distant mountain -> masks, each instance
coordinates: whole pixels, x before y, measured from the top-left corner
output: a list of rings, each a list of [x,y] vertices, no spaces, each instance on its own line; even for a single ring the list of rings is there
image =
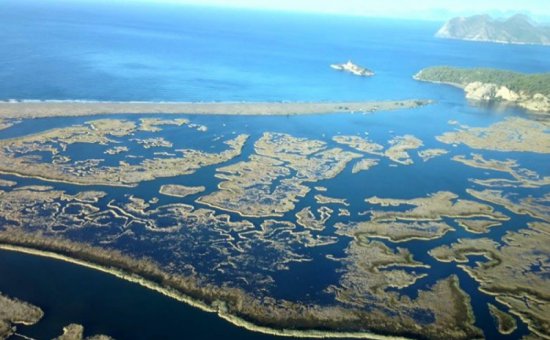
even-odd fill
[[[436,37],[465,40],[518,44],[535,44],[550,45],[550,27],[546,26],[541,26],[534,23],[525,15],[517,14],[505,20],[495,20],[487,15],[479,15],[468,17],[459,17],[451,19],[443,25],[436,34]]]

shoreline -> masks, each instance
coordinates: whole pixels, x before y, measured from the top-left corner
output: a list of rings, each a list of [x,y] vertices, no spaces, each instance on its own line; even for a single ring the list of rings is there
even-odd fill
[[[412,79],[420,82],[429,83],[435,84],[446,85],[460,89],[464,90],[465,89],[465,85],[459,83],[440,81],[432,80],[428,80],[420,78],[419,75],[422,71],[420,71],[412,77]]]
[[[516,92],[517,98],[510,99],[498,94],[495,89],[493,93],[487,92],[487,86],[503,88],[508,91],[512,91],[505,86],[492,83],[480,81],[474,81],[459,83],[448,81],[434,80],[422,78],[422,73],[427,69],[423,69],[413,75],[412,79],[419,82],[443,85],[454,87],[462,90],[465,100],[471,103],[477,104],[478,103],[494,105],[501,105],[519,108],[529,115],[533,115],[536,117],[545,117],[550,111],[550,104],[548,104],[549,99],[540,93],[531,94],[529,95],[522,91]],[[540,99],[536,99],[539,95],[546,99],[547,103],[543,103]],[[472,89],[471,86],[477,83],[480,85]],[[480,88],[482,89],[481,95],[477,94]]]
[[[240,317],[215,308],[197,299],[191,297],[173,289],[167,288],[146,279],[137,274],[128,273],[115,267],[108,267],[93,263],[88,261],[77,259],[48,250],[40,250],[29,247],[0,242],[0,250],[15,252],[57,260],[77,265],[104,273],[129,282],[134,283],[151,290],[205,312],[215,313],[222,319],[237,327],[243,328],[249,331],[275,336],[305,338],[315,338],[319,339],[326,338],[348,338],[361,339],[384,340],[409,340],[409,338],[394,336],[390,336],[367,332],[339,332],[335,331],[307,330],[278,329],[257,325]]]
[[[367,113],[379,111],[386,111],[415,108],[432,104],[434,100],[424,99],[412,99],[408,100],[351,102],[119,102],[97,101],[34,101],[30,100],[18,101],[0,101],[0,118],[35,118],[85,116],[113,114],[178,114],[201,115],[240,115],[259,116],[282,115],[299,115],[349,113]]]
[[[449,36],[439,36],[435,33],[435,37],[440,39],[455,40],[471,42],[482,43],[492,43],[502,45],[511,45],[534,46],[543,46],[547,47],[550,46],[550,43],[525,42],[514,41],[510,41],[494,39],[469,38],[465,37]]]

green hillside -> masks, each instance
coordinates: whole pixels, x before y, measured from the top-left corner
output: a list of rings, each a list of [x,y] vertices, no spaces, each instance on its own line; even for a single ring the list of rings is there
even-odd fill
[[[531,95],[539,93],[550,97],[550,73],[534,74],[527,74],[503,70],[484,68],[462,68],[443,66],[437,66],[424,69],[415,76],[416,79],[426,81],[450,83],[464,86],[469,83],[478,81],[484,83],[491,83],[506,87],[516,92],[524,92]]]

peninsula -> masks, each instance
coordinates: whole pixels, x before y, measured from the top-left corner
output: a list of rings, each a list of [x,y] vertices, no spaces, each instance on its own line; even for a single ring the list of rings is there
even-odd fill
[[[367,68],[354,64],[351,60],[346,63],[340,64],[331,64],[330,67],[336,70],[341,71],[347,72],[357,76],[369,77],[374,76],[375,72]]]
[[[126,102],[78,101],[0,101],[0,118],[35,118],[59,116],[76,116],[124,114],[185,114],[202,115],[206,114],[219,115],[293,115],[316,114],[345,113],[359,112],[363,113],[414,108],[431,104],[432,100],[412,100],[381,101],[363,102]]]
[[[487,15],[479,15],[468,17],[456,17],[446,22],[439,30],[435,36],[441,38],[501,43],[512,44],[531,44],[550,45],[550,27],[546,26],[541,26],[534,23],[525,15],[517,14],[505,20],[495,20]]]
[[[417,80],[452,85],[463,89],[467,99],[489,102],[503,102],[512,103],[530,111],[541,113],[550,113],[550,73],[534,74],[527,74],[503,70],[484,68],[462,68],[443,66],[437,66],[424,69],[417,73],[413,78]]]

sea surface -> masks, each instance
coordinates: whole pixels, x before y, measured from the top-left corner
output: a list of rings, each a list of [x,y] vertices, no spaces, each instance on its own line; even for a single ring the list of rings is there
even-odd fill
[[[206,151],[218,151],[225,148],[222,143],[212,143],[212,137],[229,138],[235,134],[246,133],[255,141],[266,131],[289,133],[294,136],[322,140],[335,147],[330,136],[368,133],[372,140],[384,144],[394,136],[412,134],[423,140],[425,148],[444,147],[451,153],[425,163],[416,156],[412,166],[389,167],[386,159],[371,170],[352,175],[350,168],[332,180],[314,184],[327,187],[329,196],[347,198],[355,212],[365,210],[364,198],[373,196],[393,198],[420,197],[443,189],[464,194],[466,188],[473,187],[469,179],[487,176],[487,170],[475,169],[449,160],[454,155],[468,154],[473,151],[464,146],[453,147],[439,143],[433,137],[453,129],[447,122],[452,119],[471,126],[486,126],[512,116],[524,117],[528,114],[514,107],[477,106],[467,102],[461,89],[415,81],[411,77],[422,68],[437,65],[499,68],[531,73],[550,71],[550,47],[508,45],[435,39],[432,35],[442,23],[168,5],[116,4],[58,1],[25,1],[5,0],[0,2],[0,100],[167,101],[313,101],[358,101],[408,99],[434,99],[435,104],[417,109],[369,114],[273,117],[215,116],[180,116],[194,123],[208,126],[207,135],[190,129],[183,133],[175,127],[167,127],[162,135],[174,143],[174,148],[193,148]],[[19,328],[23,334],[40,339],[50,338],[58,334],[63,326],[72,322],[84,324],[87,334],[105,333],[119,339],[271,339],[276,338],[239,329],[216,317],[109,275],[54,260],[0,251],[0,291],[38,305],[45,310],[45,318],[35,326]],[[413,241],[408,243],[416,259],[432,266],[430,277],[414,287],[427,286],[455,272],[464,290],[472,296],[478,327],[482,328],[488,338],[517,338],[528,332],[524,323],[519,322],[518,330],[508,337],[498,335],[486,306],[493,298],[478,292],[476,283],[453,264],[440,264],[427,254],[428,249],[472,234],[458,230],[432,242]],[[272,294],[277,298],[297,299],[337,282],[338,276],[322,269],[335,265],[323,259],[327,247],[311,254],[319,265],[296,264],[293,270],[277,272],[274,278],[279,284]],[[146,198],[158,195],[159,185],[171,183],[207,186],[207,193],[217,189],[214,166],[202,169],[193,175],[145,182],[133,189],[101,188],[115,198],[130,193]],[[95,117],[41,119],[24,122],[0,133],[2,139],[25,135],[51,128],[83,123]],[[376,76],[366,79],[334,71],[328,65],[350,60],[376,71]],[[528,153],[512,153],[513,159],[544,176],[550,175],[547,157],[535,157]],[[529,219],[506,212],[513,220],[490,232],[489,237],[498,239],[508,231],[523,227]],[[91,157],[101,149],[71,150],[72,159]],[[296,211],[314,203],[312,192],[297,204]],[[45,184],[39,180],[1,176],[25,184]],[[343,241],[327,248],[335,254],[343,255]],[[240,157],[231,163],[247,158],[254,150],[249,142]],[[80,187],[56,183],[56,187],[75,193]],[[512,155],[484,152],[486,156],[503,159]],[[176,203],[178,199],[161,196],[161,203]],[[138,119],[134,116],[118,115],[114,118]],[[292,220],[294,211],[284,217]]]

